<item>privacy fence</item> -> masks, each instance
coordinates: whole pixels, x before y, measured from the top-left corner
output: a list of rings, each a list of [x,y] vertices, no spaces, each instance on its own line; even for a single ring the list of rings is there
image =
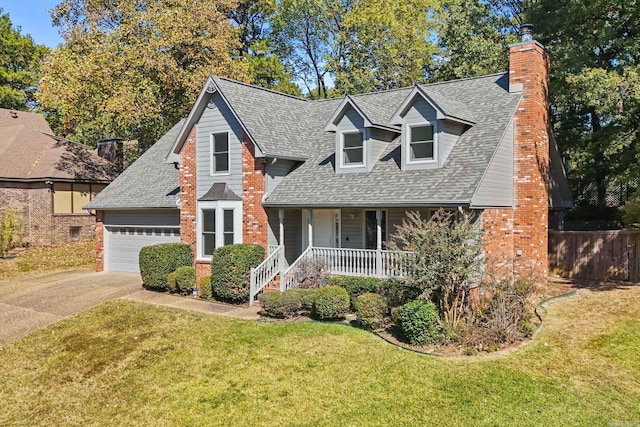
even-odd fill
[[[621,230],[613,231],[550,231],[549,236],[549,269],[550,275],[559,277],[584,280],[607,280],[640,281],[640,231]]]

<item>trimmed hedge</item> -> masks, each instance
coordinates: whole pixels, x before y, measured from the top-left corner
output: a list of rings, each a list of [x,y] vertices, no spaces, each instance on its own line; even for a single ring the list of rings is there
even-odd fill
[[[167,287],[170,292],[177,292],[176,272],[174,271],[167,275]]]
[[[435,344],[441,342],[444,336],[436,306],[431,302],[425,302],[421,300],[414,300],[392,311],[393,318],[396,325],[400,327],[406,339],[412,344],[416,345]]]
[[[176,273],[176,283],[178,291],[182,294],[186,294],[191,293],[196,283],[196,271],[194,267],[188,266],[184,266],[178,268],[175,273]]]
[[[193,263],[193,253],[190,245],[183,243],[164,243],[145,247],[140,250],[139,259],[140,274],[143,282],[143,286],[149,289],[158,290],[167,290],[167,279],[169,274],[178,268],[184,266],[191,266]]]
[[[301,294],[297,292],[290,292],[293,290],[289,290],[284,292],[269,292],[263,293],[258,296],[258,299],[262,304],[264,314],[270,317],[279,318],[288,318],[296,316],[300,311],[302,307],[301,298]]]
[[[357,297],[366,293],[379,293],[379,290],[384,286],[386,281],[383,279],[371,277],[334,276],[330,278],[330,284],[332,285],[339,286],[345,289],[349,295],[350,299],[350,305],[352,309],[355,309],[355,302]]]
[[[355,312],[360,323],[367,328],[375,329],[383,325],[388,311],[387,305],[381,295],[374,293],[366,293],[357,297],[355,303]]]
[[[212,259],[212,293],[218,299],[229,302],[236,303],[242,303],[248,301],[249,297],[250,273],[250,269],[258,266],[264,259],[265,255],[265,251],[262,246],[255,244],[235,244],[225,246],[218,248],[213,252]]]
[[[325,320],[334,319],[342,317],[348,312],[350,305],[349,295],[344,288],[337,286],[328,286],[315,290],[313,301],[312,315],[321,320]]]
[[[421,289],[416,286],[409,285],[396,280],[391,279],[383,282],[377,292],[383,297],[388,307],[397,307],[405,304],[418,298],[422,293]]]
[[[204,299],[211,299],[212,297],[211,276],[203,276],[200,280],[198,288],[199,288],[199,296]]]

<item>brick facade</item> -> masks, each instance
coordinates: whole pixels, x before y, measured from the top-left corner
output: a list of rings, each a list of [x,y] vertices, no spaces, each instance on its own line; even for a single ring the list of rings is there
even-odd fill
[[[516,44],[510,48],[510,60],[509,83],[512,88],[522,83],[523,93],[514,118],[514,210],[488,209],[483,212],[483,225],[486,231],[486,242],[485,256],[493,262],[513,262],[513,271],[516,277],[546,277],[548,273],[548,202],[549,148],[549,133],[548,76],[549,58],[544,48],[535,42]]]
[[[191,246],[195,257],[197,253],[196,242],[197,226],[196,228],[197,210],[196,175],[196,128],[194,125],[182,149],[179,173],[180,191],[180,233],[181,241]]]
[[[243,242],[257,244],[264,247],[266,253],[268,242],[268,220],[267,213],[262,203],[265,192],[265,164],[262,158],[255,158],[255,148],[245,135],[242,147],[242,170],[243,174],[242,183],[243,223]]]
[[[8,208],[13,209],[23,222],[23,242],[30,245],[49,245],[67,242],[71,240],[71,229],[76,227],[80,228],[79,239],[91,238],[94,233],[95,218],[88,214],[53,214],[53,201],[50,186],[45,182],[24,183],[20,182],[0,182],[0,215]]]

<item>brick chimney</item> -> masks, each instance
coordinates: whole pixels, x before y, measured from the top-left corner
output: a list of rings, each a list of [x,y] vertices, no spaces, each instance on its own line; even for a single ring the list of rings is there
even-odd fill
[[[546,278],[548,274],[548,234],[549,200],[548,186],[549,178],[549,96],[548,91],[549,55],[541,44],[535,40],[531,25],[523,24],[521,28],[521,41],[510,46],[509,88],[510,92],[522,92],[522,97],[515,113],[514,128],[514,186],[515,208],[513,214],[513,235],[514,271],[516,276]]]

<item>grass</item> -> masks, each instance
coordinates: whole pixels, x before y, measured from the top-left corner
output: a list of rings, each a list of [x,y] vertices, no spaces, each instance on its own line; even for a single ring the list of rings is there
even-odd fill
[[[544,326],[534,341],[510,354],[475,358],[447,359],[408,352],[388,344],[369,333],[345,325],[326,323],[263,323],[237,320],[123,301],[114,301],[39,331],[0,350],[0,425],[208,425],[267,426],[487,425],[550,426],[583,425],[636,425],[640,420],[640,286],[599,292],[587,292],[552,303],[547,309]]]
[[[20,253],[13,259],[0,260],[0,280],[22,277],[29,275],[43,273],[60,270],[65,270],[82,268],[95,269],[95,245],[93,240],[85,240],[78,242],[74,242],[48,247],[36,247],[30,248]]]

